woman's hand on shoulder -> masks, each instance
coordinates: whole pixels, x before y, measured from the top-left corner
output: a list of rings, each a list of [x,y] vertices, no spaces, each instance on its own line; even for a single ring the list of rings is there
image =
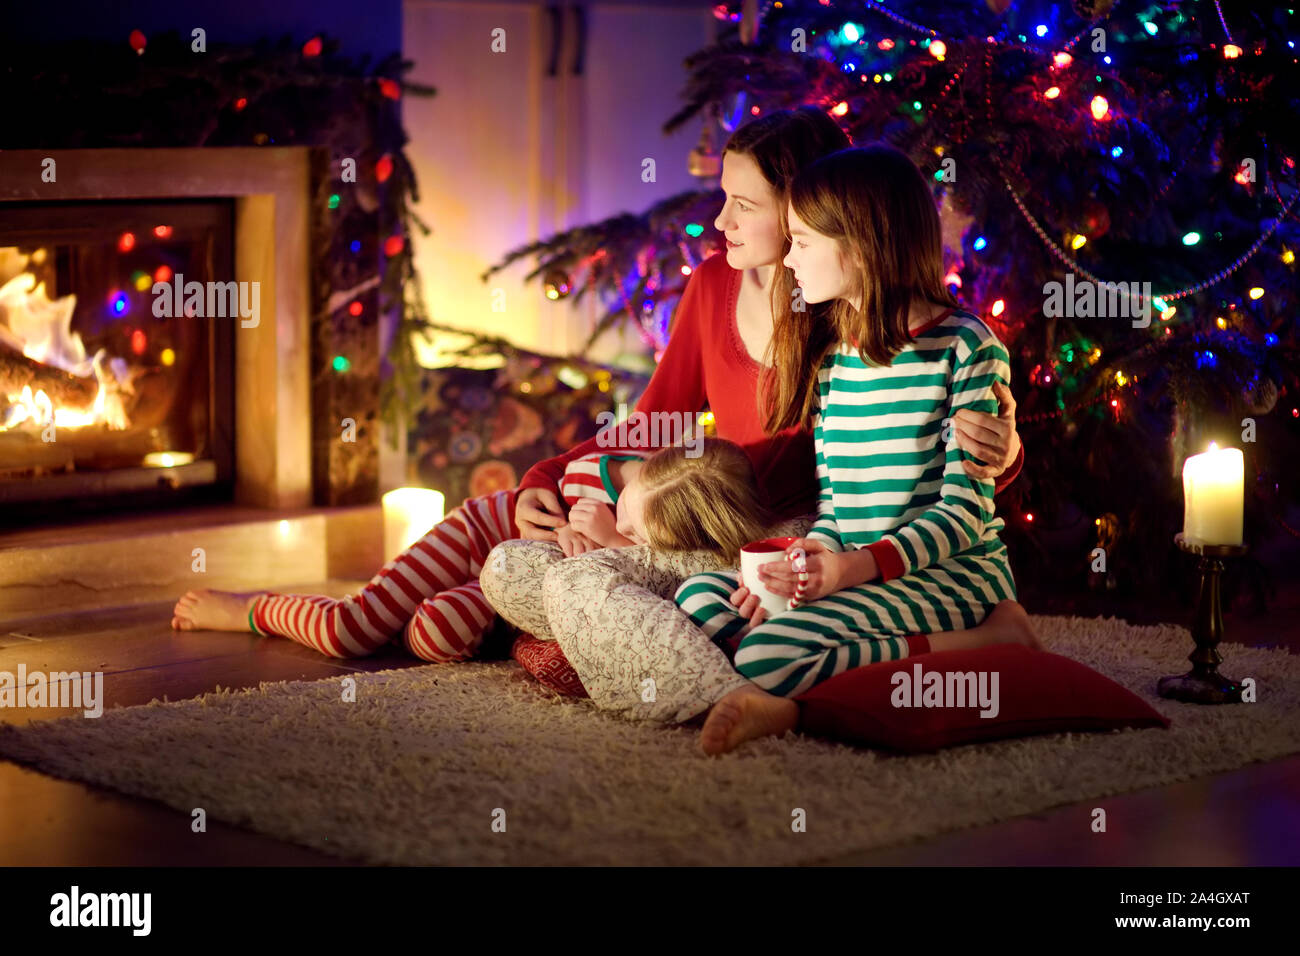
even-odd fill
[[[1021,445],[1015,422],[1016,402],[1009,388],[1000,382],[992,386],[999,405],[999,412],[997,416],[968,409],[959,409],[953,416],[958,445],[965,451],[987,464],[981,465],[972,461],[963,461],[963,467],[970,476],[979,479],[996,478],[1014,463],[1019,454]]]

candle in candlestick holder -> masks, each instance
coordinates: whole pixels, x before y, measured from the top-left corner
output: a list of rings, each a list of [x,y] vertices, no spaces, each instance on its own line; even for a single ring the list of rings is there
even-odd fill
[[[1242,545],[1244,458],[1241,450],[1233,448],[1220,449],[1212,442],[1206,453],[1189,457],[1185,462],[1183,472],[1185,503],[1184,536],[1189,542],[1216,545]]]
[[[445,502],[443,493],[432,489],[416,488],[399,488],[382,495],[385,561],[390,561],[424,535],[443,519]]]

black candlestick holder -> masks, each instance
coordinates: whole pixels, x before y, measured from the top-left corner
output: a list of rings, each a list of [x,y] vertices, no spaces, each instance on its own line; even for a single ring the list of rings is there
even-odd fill
[[[1193,669],[1184,675],[1163,677],[1158,682],[1159,696],[1186,702],[1214,704],[1241,701],[1241,686],[1220,674],[1217,669],[1222,660],[1217,648],[1224,631],[1220,594],[1220,576],[1226,559],[1244,555],[1247,549],[1245,545],[1205,544],[1185,539],[1183,533],[1175,535],[1175,542],[1182,551],[1200,556],[1198,567],[1199,579],[1195,611],[1191,630],[1196,646],[1189,658]]]

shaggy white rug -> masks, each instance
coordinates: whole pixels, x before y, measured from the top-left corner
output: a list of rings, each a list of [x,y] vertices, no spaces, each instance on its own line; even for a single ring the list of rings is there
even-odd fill
[[[1258,681],[1259,703],[1210,707],[1162,701],[1153,691],[1158,676],[1184,672],[1191,643],[1187,630],[1176,626],[1136,627],[1114,619],[1035,618],[1047,649],[1077,659],[1127,686],[1173,720],[1173,728],[1058,734],[957,747],[931,755],[897,756],[794,735],[754,742],[718,759],[697,750],[698,729],[636,723],[597,712],[588,701],[557,697],[527,678],[513,661],[439,665],[356,675],[356,701],[343,702],[341,679],[283,683],[107,711],[98,719],[71,718],[0,729],[0,754],[50,773],[157,800],[188,814],[199,806],[214,818],[352,859],[386,864],[791,864],[812,862],[1080,801],[1201,776],[1300,751],[1300,658],[1283,650],[1224,645],[1226,674]],[[807,820],[805,833],[791,828],[799,810]]]

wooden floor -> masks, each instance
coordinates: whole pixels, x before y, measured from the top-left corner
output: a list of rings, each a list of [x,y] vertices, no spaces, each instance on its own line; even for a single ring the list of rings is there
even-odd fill
[[[846,865],[1300,865],[1300,755],[1225,774],[1081,804],[901,846],[824,861]],[[334,661],[288,640],[239,634],[173,632],[168,625],[172,602],[107,612],[55,616],[0,627],[0,671],[15,672],[21,662],[30,670],[103,670],[106,708],[196,696],[223,687],[255,686],[258,682],[326,678],[352,671],[371,671],[418,664],[395,651],[361,661]],[[192,834],[188,816],[156,803],[52,777],[0,760],[0,865],[347,865],[343,860],[209,820],[207,833]],[[1228,620],[1228,634],[1244,643],[1283,645],[1300,654],[1300,612],[1283,612],[1266,620]],[[0,719],[12,724],[66,715],[59,710],[0,709]],[[1110,827],[1104,835],[1090,831],[1091,811],[1097,804],[1106,807]],[[349,583],[336,581],[312,591],[347,594]]]

